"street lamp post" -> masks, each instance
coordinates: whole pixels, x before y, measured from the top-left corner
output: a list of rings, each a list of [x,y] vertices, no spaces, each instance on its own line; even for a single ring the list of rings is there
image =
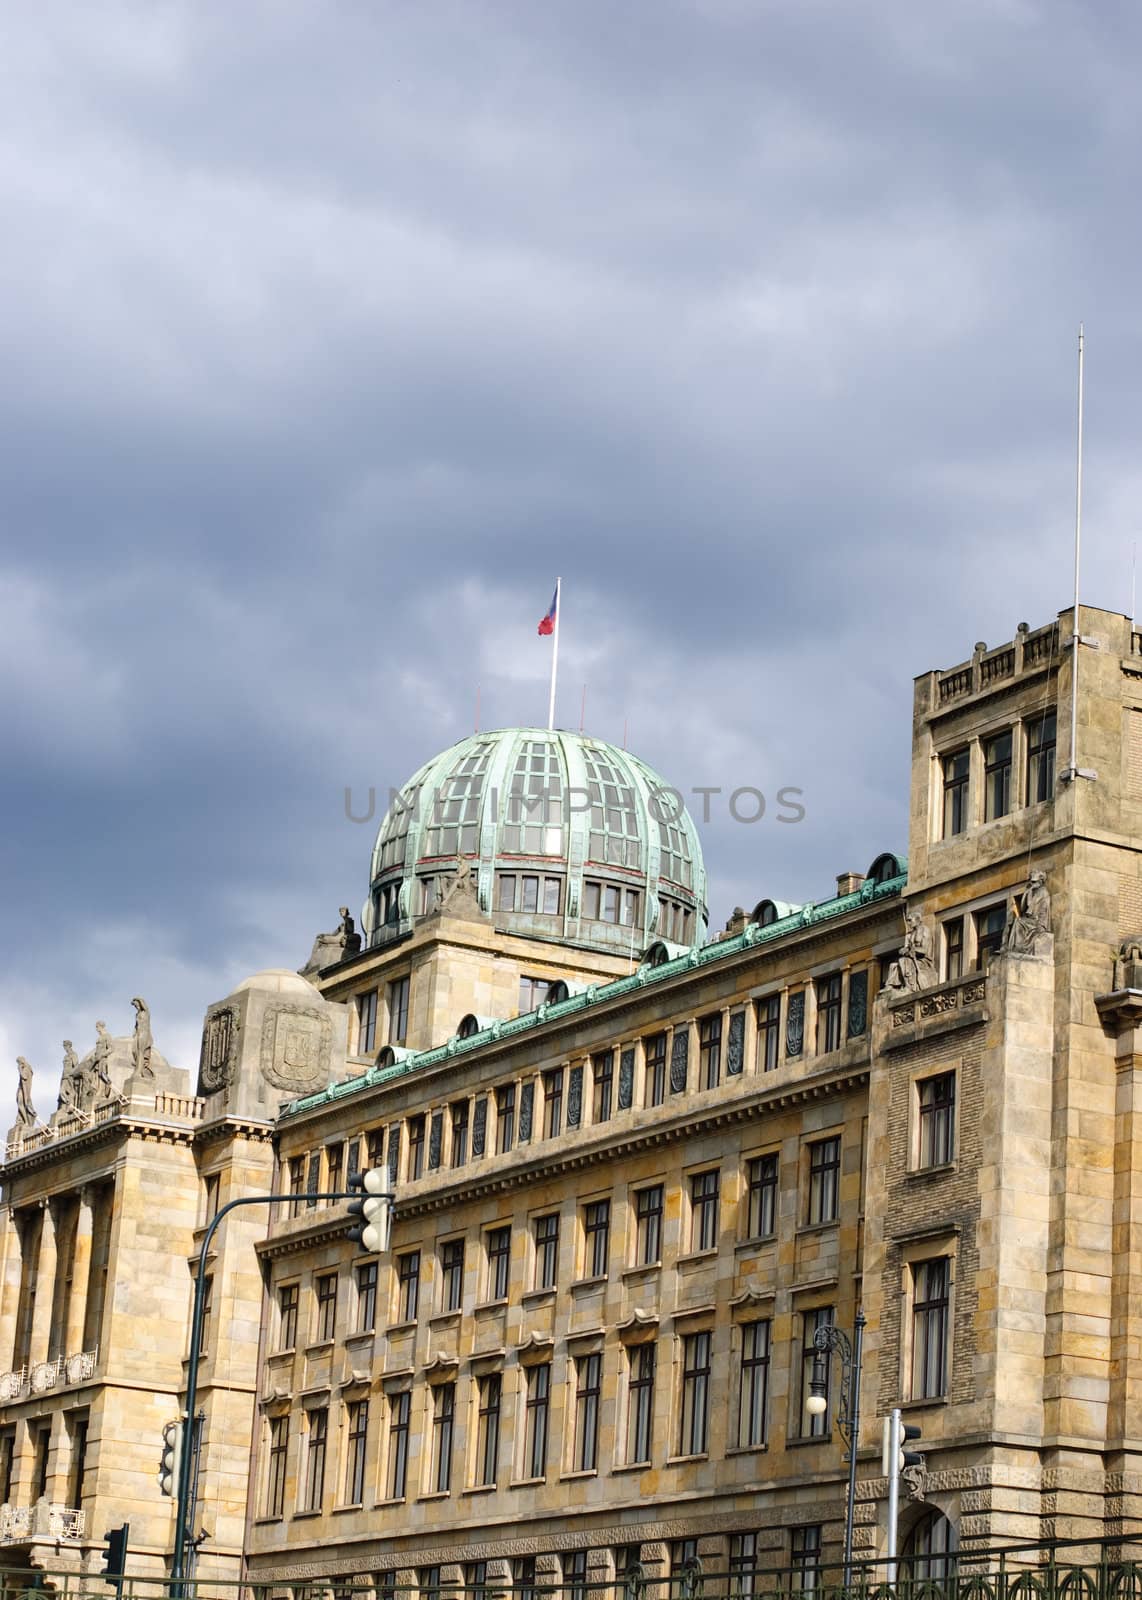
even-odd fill
[[[842,1374],[841,1394],[836,1419],[837,1430],[848,1447],[849,1476],[844,1541],[844,1584],[847,1589],[851,1585],[856,1482],[856,1468],[860,1415],[860,1386],[863,1334],[866,1320],[862,1308],[857,1308],[852,1341],[841,1328],[830,1324],[819,1327],[814,1334],[815,1355],[806,1409],[812,1416],[824,1415],[828,1408],[828,1364],[830,1355],[835,1352],[840,1355]]]
[[[206,1229],[199,1253],[193,1305],[186,1393],[186,1416],[195,1418],[205,1303],[206,1265],[213,1238],[223,1219],[232,1211],[241,1206],[278,1204],[287,1198],[279,1193],[238,1197],[220,1208]],[[189,1525],[192,1458],[195,1448],[201,1449],[203,1429],[193,1426],[183,1428],[177,1487],[174,1546],[171,1570],[171,1593],[173,1597],[181,1596],[185,1580],[186,1555],[191,1533]],[[360,1199],[359,1189],[304,1195],[305,1202],[352,1200]],[[382,1193],[390,1221],[396,1196],[389,1190]]]

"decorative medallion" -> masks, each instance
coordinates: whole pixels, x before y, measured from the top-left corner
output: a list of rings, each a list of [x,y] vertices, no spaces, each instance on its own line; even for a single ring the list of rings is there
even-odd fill
[[[789,995],[787,1010],[786,1041],[786,1056],[794,1060],[802,1054],[804,1038],[805,998],[804,990]]]
[[[630,1109],[633,1103],[633,1092],[635,1053],[633,1048],[626,1048],[621,1052],[619,1070],[618,1093],[618,1110]]]
[[[435,1111],[432,1116],[429,1137],[428,1164],[430,1170],[439,1169],[441,1162],[443,1122],[443,1111]]]
[[[387,1153],[387,1163],[390,1186],[395,1189],[398,1174],[400,1151],[400,1124],[395,1122],[389,1130]]]
[[[567,1128],[578,1127],[580,1123],[582,1103],[583,1069],[581,1065],[571,1067],[569,1079],[567,1114]]]
[[[528,1081],[522,1085],[520,1103],[518,1135],[520,1144],[530,1142],[532,1132],[534,1097],[534,1082]]]
[[[486,1096],[481,1096],[476,1101],[474,1111],[472,1133],[472,1150],[473,1156],[481,1156],[485,1153],[488,1105]]]
[[[685,1092],[687,1084],[688,1064],[689,1026],[681,1025],[675,1029],[672,1044],[670,1070],[670,1093],[675,1094]]]
[[[742,1074],[744,1064],[745,1012],[737,1011],[730,1016],[727,1043],[727,1076],[733,1076]]]
[[[329,1076],[332,1024],[328,1013],[317,1008],[282,1004],[268,1010],[263,1022],[261,1044],[261,1071],[266,1080],[279,1089],[297,1094],[310,1092],[325,1085]]]

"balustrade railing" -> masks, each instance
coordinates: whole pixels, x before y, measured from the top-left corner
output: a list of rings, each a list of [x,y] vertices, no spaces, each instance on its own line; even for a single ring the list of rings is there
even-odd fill
[[[15,1402],[28,1394],[39,1395],[86,1381],[95,1375],[98,1358],[98,1347],[90,1350],[60,1356],[17,1369],[0,1376],[0,1404]]]
[[[16,1543],[39,1537],[60,1540],[81,1540],[85,1532],[85,1511],[81,1509],[41,1500],[29,1508],[7,1504],[0,1506],[0,1543]]]

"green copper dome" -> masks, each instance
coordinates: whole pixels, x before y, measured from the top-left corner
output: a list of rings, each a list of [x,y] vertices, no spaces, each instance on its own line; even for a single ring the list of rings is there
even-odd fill
[[[706,929],[706,875],[697,832],[679,794],[637,757],[601,740],[561,730],[511,728],[466,737],[421,768],[396,795],[380,827],[372,858],[370,895],[361,920],[370,945],[399,937],[436,908],[438,898],[463,859],[469,864],[481,908],[504,930],[609,951],[641,950],[657,937],[688,948],[703,943]]]

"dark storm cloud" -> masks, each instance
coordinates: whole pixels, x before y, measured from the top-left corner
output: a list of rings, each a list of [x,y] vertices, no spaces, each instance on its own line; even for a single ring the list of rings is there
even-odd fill
[[[0,301],[3,734],[11,818],[0,848],[9,967],[0,1044],[55,1068],[57,1043],[142,990],[179,1058],[191,1064],[201,1008],[251,967],[298,963],[340,902],[362,900],[373,829],[345,820],[343,786],[386,788],[472,726],[479,681],[484,724],[543,719],[547,654],[533,632],[557,570],[566,578],[560,719],[575,726],[584,681],[590,730],[629,743],[680,786],[802,787],[808,815],[798,827],[735,824],[715,804],[706,836],[713,922],[768,893],[795,899],[828,894],[835,873],[904,843],[911,675],[1052,614],[1068,597],[1076,322],[1088,325],[1088,599],[1125,607],[1140,495],[1139,128],[1137,7],[970,0],[953,8],[879,3],[412,4],[108,4],[9,15],[0,110]]]

